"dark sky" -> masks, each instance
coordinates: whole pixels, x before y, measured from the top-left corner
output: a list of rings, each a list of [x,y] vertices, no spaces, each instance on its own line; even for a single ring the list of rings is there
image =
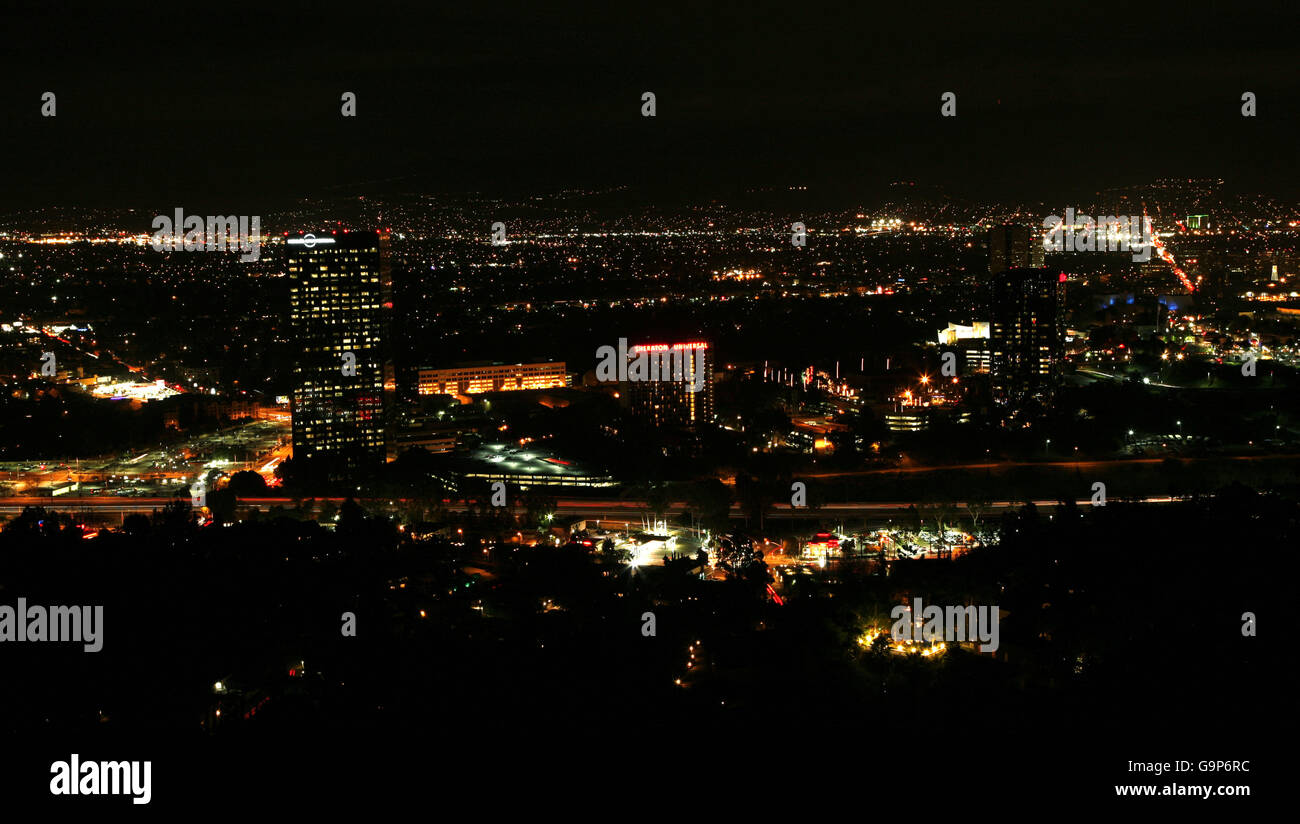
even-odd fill
[[[1243,4],[1100,4],[894,3],[884,12],[863,1],[854,12],[812,12],[795,3],[765,6],[703,2],[666,9],[659,2],[556,7],[549,4],[460,3],[447,9],[358,2],[335,12],[320,4],[151,3],[133,14],[106,2],[89,10],[49,1],[21,4],[7,15],[0,56],[3,170],[0,204],[7,210],[46,205],[218,209],[254,215],[301,197],[335,193],[479,190],[493,194],[594,184],[630,184],[688,196],[745,187],[800,184],[847,197],[905,178],[985,198],[1057,198],[1169,176],[1211,176],[1293,197],[1300,181],[1295,165],[1300,106],[1296,3],[1255,12]],[[940,94],[956,92],[958,117],[940,118]],[[358,117],[340,117],[340,94],[358,94]],[[640,94],[657,93],[658,117],[640,117]],[[43,91],[57,93],[57,118],[39,116]],[[1240,116],[1242,92],[1258,94],[1258,117]]]

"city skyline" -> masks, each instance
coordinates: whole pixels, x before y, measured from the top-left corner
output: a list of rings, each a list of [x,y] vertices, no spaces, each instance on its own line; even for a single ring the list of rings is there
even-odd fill
[[[773,819],[852,802],[869,818],[989,803],[1005,817],[1059,808],[1132,809],[1134,795],[1197,797],[1232,815],[1276,794],[1280,763],[1269,746],[1287,684],[1277,642],[1300,515],[1300,179],[1292,165],[1300,108],[1293,68],[1300,9],[1181,5],[1078,9],[957,4],[880,8],[425,6],[381,3],[331,9],[314,4],[148,11],[21,3],[7,14],[0,201],[0,715],[5,808],[278,811],[297,816],[398,805],[534,816],[554,805],[578,819],[617,812]]]

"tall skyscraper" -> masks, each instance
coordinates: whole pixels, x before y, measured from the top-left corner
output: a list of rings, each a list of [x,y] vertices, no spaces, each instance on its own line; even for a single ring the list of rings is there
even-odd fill
[[[372,471],[385,463],[390,429],[385,418],[386,396],[392,388],[392,368],[388,353],[388,318],[391,307],[391,279],[387,255],[387,236],[374,232],[341,232],[286,236],[286,267],[290,283],[291,323],[298,352],[291,401],[294,458],[310,460],[335,480],[349,480]]]
[[[1055,270],[1040,268],[1011,268],[993,276],[990,310],[990,376],[993,400],[1011,416],[1030,410],[1035,405],[1047,408],[1053,401],[1060,381],[1064,352],[1064,304],[1065,275]]]
[[[1037,268],[1043,266],[1045,250],[1043,245],[1041,232],[1024,225],[1008,225],[994,226],[989,232],[988,238],[989,250],[989,273],[995,275],[1008,269],[1017,268]]]
[[[633,378],[627,383],[632,412],[659,427],[695,429],[714,420],[714,396],[713,383],[714,361],[710,344],[702,341],[671,344],[646,344],[633,346],[629,353],[634,364],[628,369]],[[636,363],[638,359],[648,365],[646,375],[653,375],[653,379],[637,379]]]

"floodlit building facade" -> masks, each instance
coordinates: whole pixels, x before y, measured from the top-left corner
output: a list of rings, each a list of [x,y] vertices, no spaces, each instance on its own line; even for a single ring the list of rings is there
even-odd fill
[[[568,387],[571,382],[564,362],[546,362],[506,364],[497,363],[468,365],[439,369],[425,368],[418,371],[418,394],[423,395],[465,395],[486,392],[560,388]]]

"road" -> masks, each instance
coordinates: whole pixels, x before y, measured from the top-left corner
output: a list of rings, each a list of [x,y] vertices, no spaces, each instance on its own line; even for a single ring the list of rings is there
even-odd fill
[[[942,473],[964,470],[994,470],[1018,467],[1046,467],[1067,468],[1093,471],[1108,468],[1119,468],[1136,465],[1160,464],[1171,458],[1184,463],[1246,461],[1300,460],[1300,453],[1230,456],[1193,457],[1171,455],[1162,457],[1089,460],[1069,460],[1011,461],[958,464],[942,466],[922,466],[819,472],[801,472],[795,478],[825,478],[937,472]],[[1171,439],[1179,437],[1170,434]]]
[[[0,515],[11,516],[20,513],[27,506],[38,506],[67,512],[86,511],[107,514],[147,513],[162,508],[175,498],[161,497],[75,497],[66,495],[58,497],[22,497],[0,498]],[[817,509],[795,508],[788,504],[774,504],[767,513],[767,517],[804,518],[889,516],[906,511],[914,502],[852,502],[826,504]],[[646,514],[645,506],[635,501],[610,499],[606,500],[557,500],[556,515],[565,518],[634,519]],[[266,511],[275,505],[291,509],[294,505],[294,499],[282,497],[240,499],[240,506]],[[995,501],[983,506],[986,513],[1018,508],[1024,504],[1019,501]],[[664,515],[677,515],[685,512],[690,508],[687,501],[671,503]],[[1165,504],[1177,500],[1168,496],[1151,496],[1135,500],[1142,503]],[[1043,499],[1032,502],[1039,508],[1054,509],[1060,502],[1056,499]],[[731,511],[734,517],[743,517],[744,513],[741,504],[732,504]],[[315,498],[318,505],[328,500],[338,505],[344,498]],[[382,507],[388,502],[401,499],[383,498],[372,501]],[[1075,503],[1082,507],[1090,505],[1090,498],[1080,498]],[[461,509],[458,501],[447,505],[453,512]],[[954,502],[950,505],[957,511],[964,507],[964,502]],[[373,502],[367,499],[357,499],[364,508]]]

